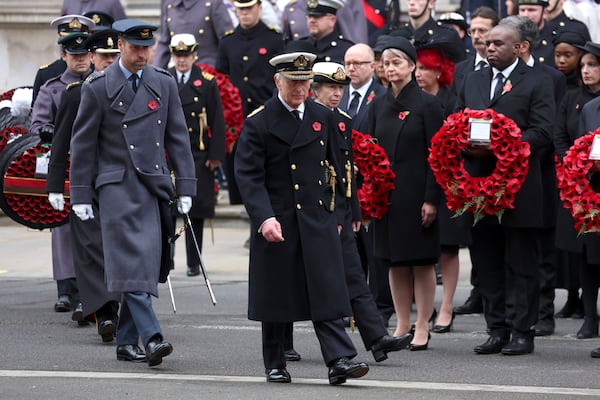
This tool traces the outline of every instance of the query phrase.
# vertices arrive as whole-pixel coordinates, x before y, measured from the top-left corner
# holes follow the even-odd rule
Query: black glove
[[[44,124],[39,128],[38,132],[41,140],[46,143],[51,143],[52,141],[53,136],[54,132],[54,125],[50,124]]]

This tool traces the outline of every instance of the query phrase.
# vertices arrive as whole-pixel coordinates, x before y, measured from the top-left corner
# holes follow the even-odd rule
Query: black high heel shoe
[[[434,325],[434,326],[432,330],[434,333],[447,333],[451,331],[452,329],[453,323],[455,316],[455,312],[453,311],[449,325]]]
[[[431,335],[432,334],[428,333],[428,337],[426,343],[421,345],[418,345],[410,344],[409,349],[410,347],[410,351],[420,351],[427,350],[429,341],[431,339]]]
[[[431,315],[428,321],[428,325],[429,323],[433,329],[434,325],[434,324],[438,314],[437,311],[438,310],[434,307]],[[415,324],[411,324],[409,332],[410,333],[414,336],[415,330]]]

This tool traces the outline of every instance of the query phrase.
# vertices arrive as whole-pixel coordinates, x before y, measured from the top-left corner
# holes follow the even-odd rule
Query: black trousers
[[[540,272],[540,293],[539,316],[539,320],[554,323],[554,304],[556,283],[557,267],[557,258],[555,243],[555,228],[545,228],[540,231],[540,251],[541,255]]]
[[[540,230],[529,228],[510,228],[481,222],[473,228],[473,243],[471,249],[471,256],[476,267],[480,290],[484,305],[484,313],[489,333],[493,335],[506,336],[511,333],[515,336],[528,337],[533,337],[533,327],[537,321],[538,316],[540,293],[540,263],[539,246]],[[506,302],[509,292],[513,294],[514,308],[509,316],[506,310]]]
[[[323,358],[328,367],[336,360],[342,357],[346,357],[350,359],[356,356],[356,350],[351,340],[345,331],[342,320],[323,321],[313,321],[315,333],[319,341]],[[292,322],[268,322],[262,321],[262,341],[264,365],[266,369],[279,368],[286,368],[286,363],[284,356],[284,344],[286,334],[292,325]]]
[[[200,260],[196,249],[193,240],[192,234],[186,230],[185,238],[186,248],[186,258],[187,266],[192,268],[200,266]],[[203,234],[204,218],[190,218],[192,226],[191,227],[197,240],[200,251],[202,253],[203,238]]]

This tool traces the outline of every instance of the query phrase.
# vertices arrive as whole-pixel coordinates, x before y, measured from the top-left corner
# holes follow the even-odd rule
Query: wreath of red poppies
[[[447,207],[458,216],[471,211],[474,216],[474,224],[487,215],[496,215],[500,221],[505,210],[514,208],[515,196],[526,178],[529,167],[528,160],[530,153],[529,144],[521,140],[521,131],[513,120],[490,109],[482,110],[463,109],[463,111],[450,115],[433,138],[428,160],[438,183],[443,189],[447,199]],[[497,160],[495,168],[489,176],[481,177],[472,177],[465,168],[461,152],[468,146],[469,138],[470,118],[491,120],[490,148]]]
[[[395,174],[392,170],[389,159],[384,150],[371,135],[352,130],[354,161],[364,179],[362,185],[358,190],[357,194],[361,210],[362,220],[368,221],[374,218],[379,219],[388,211],[389,203],[389,192],[395,188],[394,182]]]
[[[594,163],[589,157],[590,152],[593,140],[595,136],[600,134],[600,127],[597,130],[575,140],[573,145],[566,153],[561,164],[557,159],[557,185],[559,190],[560,196],[565,208],[569,210],[575,222],[575,228],[580,234],[592,232],[600,232],[600,193],[596,193],[591,187],[589,181],[588,174]]]
[[[229,79],[226,75],[218,71],[212,66],[204,64],[198,64],[198,67],[214,76],[219,90],[224,114],[224,118],[226,129],[226,151],[230,153],[235,143],[239,137],[244,122],[242,104],[239,90]]]
[[[7,126],[0,131],[0,152],[5,148],[8,143],[17,138],[29,132],[27,129],[21,126]]]

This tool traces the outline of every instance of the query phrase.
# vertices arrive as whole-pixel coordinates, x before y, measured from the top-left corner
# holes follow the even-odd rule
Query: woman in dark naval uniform
[[[429,342],[428,322],[432,311],[436,285],[434,267],[440,254],[439,231],[436,217],[441,190],[437,184],[427,161],[431,139],[443,123],[442,107],[438,99],[420,89],[412,77],[416,61],[416,51],[412,44],[404,37],[390,37],[386,43],[382,56],[389,85],[387,94],[375,98],[369,111],[369,130],[389,156],[395,176],[395,189],[390,192],[389,209],[382,219],[373,221],[374,245],[374,255],[389,267],[390,286],[398,322],[394,336],[401,336],[410,330],[410,308],[413,292],[417,309],[417,318],[411,350],[426,350]]]
[[[170,46],[174,67],[169,70],[178,83],[180,97],[186,119],[195,166],[197,182],[197,195],[193,199],[193,204],[189,214],[192,222],[192,227],[200,249],[202,249],[204,219],[214,217],[216,199],[214,188],[215,170],[219,167],[225,156],[225,128],[224,117],[219,92],[214,76],[202,70],[194,64],[196,58],[195,51],[198,44],[192,34],[177,34],[172,37]],[[195,276],[200,273],[199,266],[200,262],[191,233],[186,235],[187,276]]]

